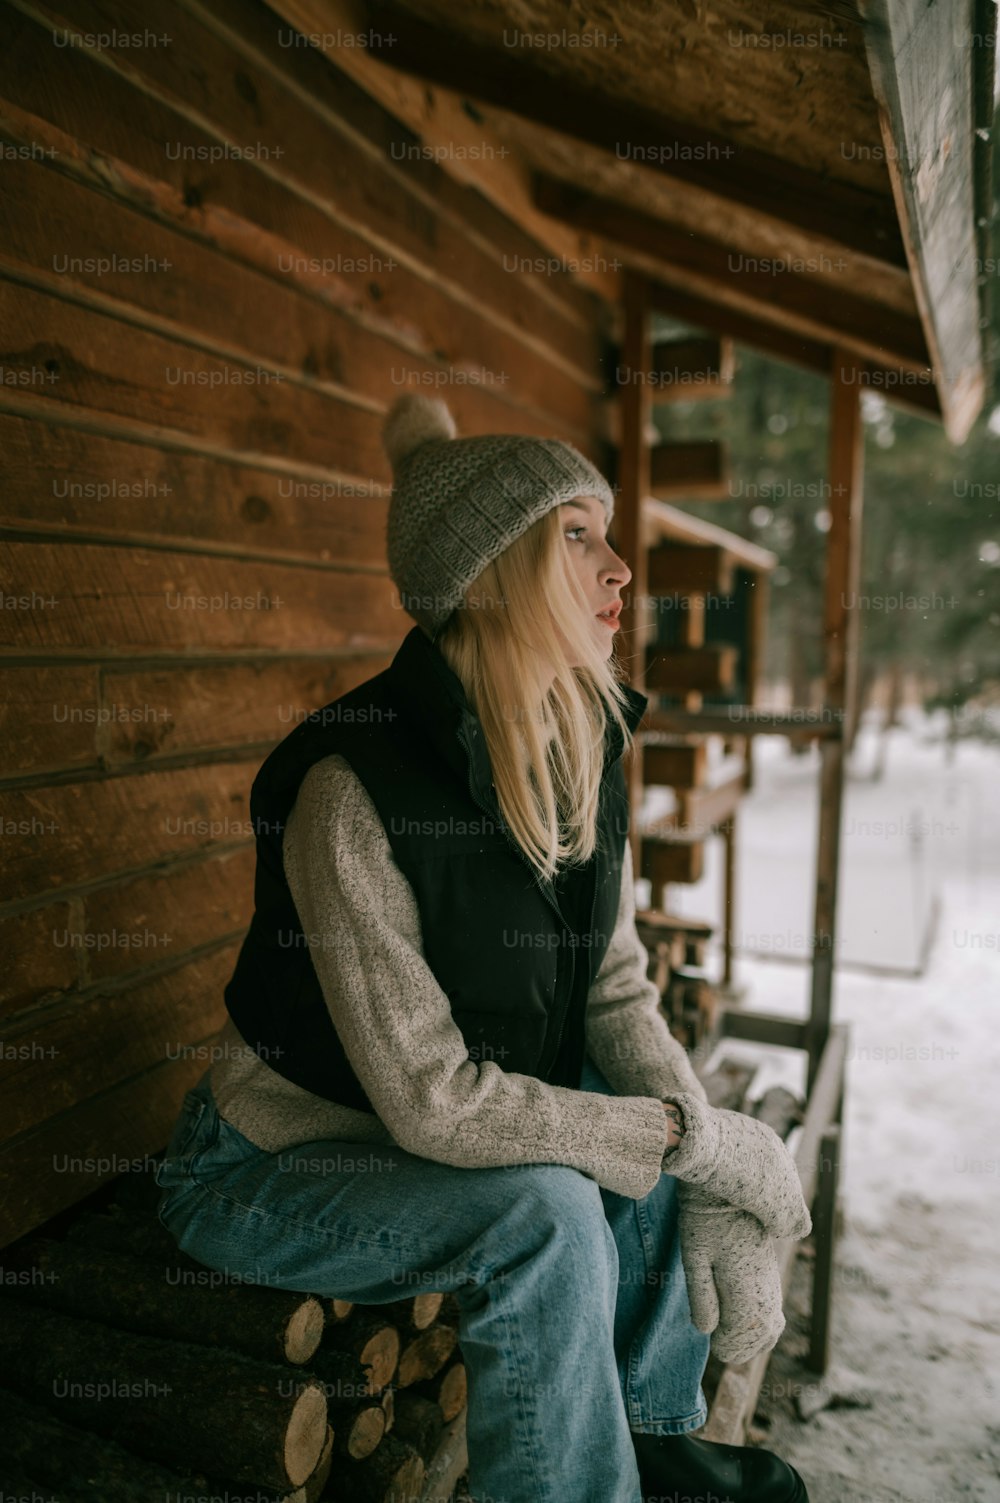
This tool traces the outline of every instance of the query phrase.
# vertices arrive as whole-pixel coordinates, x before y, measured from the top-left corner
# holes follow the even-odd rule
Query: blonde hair
[[[505,549],[466,590],[464,606],[457,608],[435,640],[447,662],[459,677],[483,728],[502,818],[542,878],[551,880],[561,863],[588,861],[596,847],[598,800],[604,762],[606,717],[618,725],[626,750],[633,739],[621,712],[626,703],[618,663],[602,654],[589,624],[593,612],[572,566],[560,508],[555,506]],[[571,666],[561,643],[570,643],[579,666]]]

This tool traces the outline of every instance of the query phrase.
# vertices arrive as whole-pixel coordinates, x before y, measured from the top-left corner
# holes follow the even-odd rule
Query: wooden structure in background
[[[385,667],[409,624],[393,598],[382,549],[389,475],[377,441],[382,414],[404,385],[447,395],[461,429],[561,436],[618,475],[617,543],[635,572],[621,638],[641,688],[648,642],[636,603],[648,596],[657,488],[669,483],[648,445],[651,387],[621,388],[614,455],[607,445],[602,356],[615,344],[627,369],[663,372],[647,327],[653,307],[690,326],[702,350],[672,357],[724,385],[734,339],[831,377],[833,392],[830,473],[845,478],[829,539],[826,633],[828,720],[757,715],[739,734],[808,735],[822,744],[824,802],[815,926],[831,953],[817,956],[808,1022],[722,1015],[725,1031],[809,1049],[811,1094],[800,1164],[809,1189],[819,1144],[835,1131],[844,1052],[829,1016],[845,721],[851,712],[852,622],[834,603],[856,567],[860,507],[858,394],[864,383],[965,437],[983,399],[975,225],[989,215],[987,141],[993,74],[992,9],[888,0],[755,4],[748,0],[663,0],[655,18],[612,3],[586,47],[506,46],[502,30],[528,14],[539,34],[566,27],[558,0],[456,10],[445,0],[148,0],[141,47],[126,0],[6,0],[0,7],[0,114],[4,231],[0,253],[0,435],[6,458],[3,495],[5,756],[0,801],[5,854],[0,923],[7,962],[0,994],[0,1246],[32,1230],[164,1144],[183,1093],[204,1071],[250,903],[253,849],[246,799],[255,767],[298,717]],[[657,716],[658,731],[732,736],[732,718],[692,704]],[[734,1438],[757,1392],[751,1374],[727,1375],[715,1433]],[[686,485],[718,486],[725,455],[687,456]],[[635,810],[645,788],[639,756],[628,771]],[[783,26],[806,44],[765,45]]]

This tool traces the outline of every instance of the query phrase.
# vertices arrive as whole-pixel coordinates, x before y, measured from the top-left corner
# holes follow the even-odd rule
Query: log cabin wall
[[[378,446],[381,416],[406,383],[447,398],[462,431],[516,431],[568,438],[599,462],[600,301],[536,263],[543,250],[470,185],[460,185],[383,109],[255,0],[61,2],[0,4],[0,320],[0,441],[3,447],[3,680],[7,749],[3,767],[2,993],[0,1000],[0,1245],[5,1245],[164,1146],[181,1097],[207,1067],[209,1041],[225,1019],[222,995],[251,912],[253,853],[247,797],[256,767],[301,716],[385,667],[412,622],[399,608],[384,559],[389,473]]]

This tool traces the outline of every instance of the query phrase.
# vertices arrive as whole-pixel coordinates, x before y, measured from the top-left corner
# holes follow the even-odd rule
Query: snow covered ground
[[[846,793],[841,874],[842,941],[835,981],[834,1017],[851,1025],[843,1151],[844,1234],[839,1245],[832,1358],[871,1390],[872,1406],[829,1408],[805,1424],[796,1419],[792,1398],[809,1376],[801,1366],[806,1286],[800,1272],[790,1301],[789,1328],[767,1374],[759,1408],[770,1445],[795,1463],[809,1482],[811,1503],[1000,1503],[1000,750],[961,742],[950,765],[929,721],[914,713],[890,737],[883,780],[871,781],[878,734],[867,724],[858,738]],[[777,738],[758,739],[757,786],[741,807],[738,936],[775,955],[811,928],[818,751],[795,759]],[[735,972],[748,1008],[804,1017],[808,1004],[808,965],[740,954]],[[719,842],[699,887],[672,891],[685,911],[719,919]],[[936,895],[940,904],[933,945],[918,970]]]

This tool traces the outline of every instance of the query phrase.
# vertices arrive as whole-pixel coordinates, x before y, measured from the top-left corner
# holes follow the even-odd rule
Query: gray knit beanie
[[[463,599],[464,591],[493,560],[549,510],[580,495],[592,495],[602,502],[609,527],[614,514],[614,495],[607,481],[583,455],[566,441],[517,435],[495,435],[457,439],[455,420],[443,400],[410,393],[402,395],[389,410],[382,432],[383,445],[393,469],[394,483],[387,522],[387,552],[390,574],[405,608],[432,640]]]

